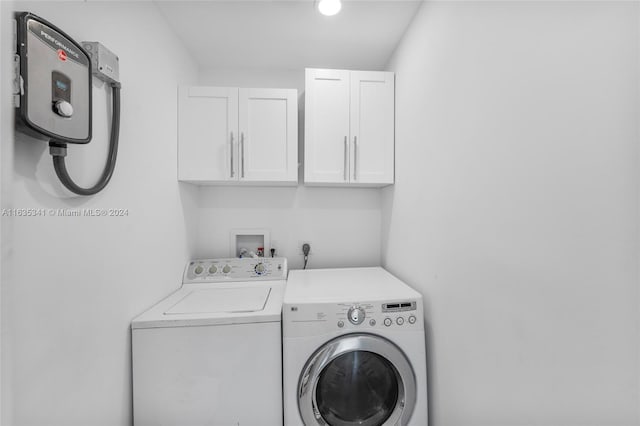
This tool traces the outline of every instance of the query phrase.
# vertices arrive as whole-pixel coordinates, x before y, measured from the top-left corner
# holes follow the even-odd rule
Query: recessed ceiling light
[[[320,13],[326,16],[331,16],[335,15],[340,12],[341,8],[341,0],[320,0],[317,5],[318,9]]]

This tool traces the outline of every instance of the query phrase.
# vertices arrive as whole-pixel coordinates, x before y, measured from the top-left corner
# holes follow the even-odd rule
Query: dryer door
[[[395,344],[379,336],[368,334],[348,334],[329,341],[314,353],[307,363],[300,377],[298,388],[298,406],[302,418],[306,426],[324,425],[337,426],[389,426],[394,425],[403,426],[407,424],[415,407],[416,395],[416,385],[415,376],[410,363],[404,354]]]

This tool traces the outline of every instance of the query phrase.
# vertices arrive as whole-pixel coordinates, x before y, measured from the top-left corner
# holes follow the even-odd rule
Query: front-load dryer
[[[182,286],[175,292],[132,321],[133,405],[135,426],[277,426],[283,422],[282,396],[281,308],[287,275],[287,264],[284,258],[200,260],[189,262],[185,268]]]
[[[284,412],[285,426],[316,426],[320,425],[341,426],[428,426],[425,342],[422,299],[421,295],[380,267],[315,270],[298,270],[290,272],[283,304],[283,360]]]

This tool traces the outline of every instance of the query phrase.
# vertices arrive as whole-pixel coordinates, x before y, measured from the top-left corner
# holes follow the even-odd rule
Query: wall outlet
[[[302,248],[304,244],[309,244],[310,247],[309,256],[313,255],[315,252],[313,244],[310,241],[306,240],[301,240],[299,241],[298,242],[298,249],[299,255],[305,256],[304,255],[303,250]]]

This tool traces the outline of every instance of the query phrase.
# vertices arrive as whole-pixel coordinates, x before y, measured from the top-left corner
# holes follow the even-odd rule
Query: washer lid
[[[164,315],[201,314],[252,312],[263,310],[269,297],[271,287],[247,287],[245,288],[198,289],[192,291],[179,301],[164,312]]]
[[[132,320],[131,327],[135,329],[197,326],[241,324],[273,322],[281,322],[282,302],[286,281],[280,281],[267,281],[191,284],[185,285],[149,309]]]

